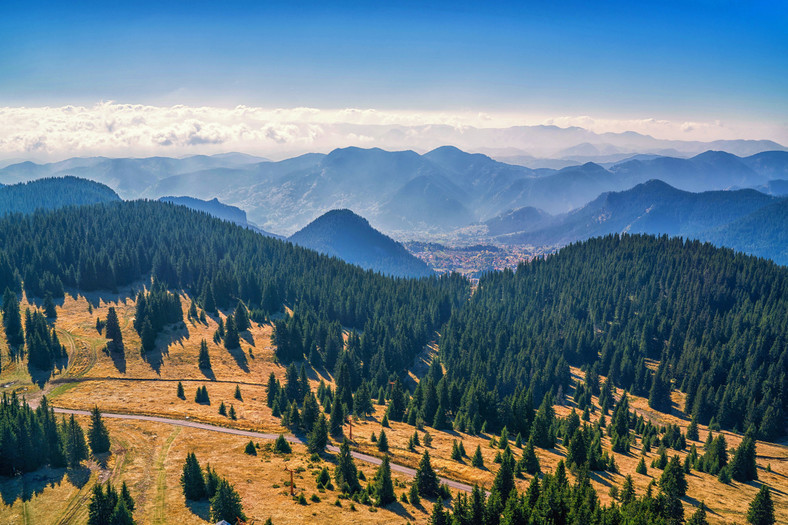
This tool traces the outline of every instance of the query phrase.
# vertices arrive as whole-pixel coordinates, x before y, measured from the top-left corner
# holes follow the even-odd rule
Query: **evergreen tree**
[[[273,372],[271,372],[268,381],[266,390],[267,394],[267,405],[272,408],[279,391],[279,383],[275,376]]]
[[[88,457],[88,450],[83,430],[76,421],[73,415],[66,421],[64,420],[62,427],[63,440],[66,458],[70,467],[74,468],[78,466],[80,462]],[[7,442],[9,440],[3,439]]]
[[[659,480],[659,485],[663,492],[674,498],[680,498],[685,496],[688,486],[683,468],[678,456],[673,456],[665,468]]]
[[[330,416],[330,431],[333,436],[338,437],[343,435],[344,415],[342,404],[338,399],[333,404]]]
[[[57,313],[55,303],[51,294],[52,293],[47,293],[44,300],[43,306],[46,317],[53,320],[57,318]]]
[[[185,498],[192,501],[198,501],[206,498],[206,489],[202,471],[196,456],[193,452],[188,452],[186,458],[181,477],[181,484]]]
[[[239,520],[245,521],[246,517],[242,509],[241,498],[232,485],[226,479],[220,479],[217,486],[215,494],[210,500],[210,515],[213,522],[224,520],[230,523],[235,523]]]
[[[328,425],[324,415],[320,414],[312,430],[308,435],[308,440],[307,447],[310,453],[323,453],[328,442]]]
[[[234,398],[240,401],[244,401],[243,400],[241,392],[240,387],[239,385],[236,385],[235,393],[234,394]]]
[[[693,417],[687,429],[686,434],[686,439],[695,441],[699,440],[697,417]]]
[[[392,481],[389,456],[385,454],[381,464],[377,471],[375,478],[375,484],[376,506],[383,507],[396,501],[396,497]]]
[[[687,520],[686,525],[709,525],[706,516],[706,512],[705,505],[702,501],[701,504],[695,513]]]
[[[206,340],[201,340],[198,361],[198,367],[203,370],[211,370],[211,363]]]
[[[109,307],[105,323],[105,337],[111,341],[107,345],[110,351],[123,352],[124,348],[121,331],[117,314],[114,307]]]
[[[748,434],[743,439],[736,451],[730,465],[732,478],[741,482],[745,482],[757,479],[756,450],[755,440],[753,439],[752,435]]]
[[[380,435],[378,439],[377,446],[378,450],[382,452],[389,452],[389,447],[388,440],[386,434],[384,430],[381,430]]]
[[[425,450],[416,472],[415,482],[418,488],[418,492],[421,496],[430,497],[437,497],[439,494],[439,484],[437,475],[431,465],[429,451]]]
[[[362,382],[361,386],[356,392],[353,398],[354,412],[358,417],[365,417],[374,411],[371,398],[371,394],[366,382]]]
[[[253,442],[250,439],[250,441],[246,446],[244,450],[245,454],[255,456],[257,455],[257,451],[255,446]]]
[[[243,301],[239,301],[234,313],[235,328],[239,333],[249,329],[251,325],[250,324],[248,316],[248,311]]]
[[[3,305],[2,309],[3,315],[3,321],[5,329],[7,342],[10,347],[14,348],[22,346],[25,342],[19,304],[16,294],[10,288],[6,288],[3,297]]]
[[[536,455],[532,440],[529,440],[523,452],[522,461],[523,469],[529,474],[534,475],[541,472],[539,460]]]
[[[225,327],[224,346],[228,349],[232,349],[239,348],[240,344],[240,340],[238,332],[233,316],[228,316],[225,323]]]
[[[110,525],[134,525],[135,521],[133,519],[131,510],[128,508],[124,499],[120,498],[119,499],[110,517]]]
[[[747,515],[747,521],[753,525],[772,525],[776,523],[775,519],[773,502],[772,501],[770,490],[767,485],[762,485],[749,507]]]
[[[177,386],[177,390],[176,394],[178,398],[185,399],[185,395],[184,388],[182,382],[179,381]]]
[[[104,423],[100,412],[97,406],[94,406],[91,412],[91,422],[88,434],[88,438],[91,451],[95,454],[101,454],[109,452],[110,448],[110,442],[109,433]]]
[[[361,489],[358,479],[358,472],[350,452],[349,440],[345,439],[340,447],[340,451],[337,460],[337,464],[335,468],[334,477],[338,487],[345,492],[349,494],[354,494]]]
[[[503,505],[505,505],[510,493],[515,486],[514,477],[514,459],[510,450],[507,445],[502,455],[501,466],[497,473],[493,483],[492,492],[496,492],[500,497]]]
[[[283,434],[279,434],[279,435],[275,441],[274,446],[274,452],[288,454],[292,452],[292,449],[289,443],[286,439]]]
[[[480,445],[477,445],[477,448],[471,460],[471,464],[476,468],[482,469],[484,466],[483,457],[481,452]]]

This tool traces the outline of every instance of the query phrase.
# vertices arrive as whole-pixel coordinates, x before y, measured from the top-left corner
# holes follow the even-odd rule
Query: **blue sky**
[[[0,108],[80,106],[92,107],[105,100],[167,108],[177,104],[226,108],[247,105],[263,108],[375,109],[381,111],[487,113],[546,117],[591,116],[597,119],[666,119],[673,130],[701,129],[693,123],[702,122],[710,131],[696,139],[730,138],[741,131],[748,138],[788,139],[788,2],[701,0],[650,2],[599,2],[559,0],[515,3],[375,1],[357,2],[174,2],[33,2],[4,1],[0,18]],[[12,141],[37,141],[33,131]],[[0,114],[0,126],[12,126]]]
[[[759,115],[764,118],[785,117],[788,88],[788,10],[786,2],[708,1],[660,2],[570,2],[560,1],[487,5],[465,2],[432,2],[428,8],[420,2],[212,2],[135,2],[115,7],[113,2],[5,2],[0,26],[0,100],[10,104],[88,103],[103,99],[148,103],[252,104],[274,106],[421,108],[531,110],[535,107],[572,112],[670,113]]]

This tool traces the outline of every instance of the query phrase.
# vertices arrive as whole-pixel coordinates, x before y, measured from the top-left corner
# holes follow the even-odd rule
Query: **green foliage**
[[[91,421],[88,433],[88,438],[91,450],[95,454],[102,454],[110,451],[110,442],[109,433],[104,423],[100,412],[97,406],[94,406],[91,412]]]
[[[194,452],[188,452],[186,458],[180,480],[184,495],[187,500],[196,501],[207,499],[206,488],[202,470]]]
[[[210,514],[213,522],[224,520],[230,523],[236,523],[239,518],[245,521],[246,517],[243,512],[241,500],[240,496],[231,484],[226,479],[220,479],[214,495],[210,500]]]
[[[439,493],[439,484],[437,475],[431,465],[429,451],[425,450],[416,472],[415,482],[419,495],[427,497],[437,497]]]
[[[334,473],[334,478],[338,487],[344,492],[348,494],[354,494],[361,489],[358,479],[358,472],[350,452],[349,442],[346,438],[340,447],[340,451],[337,458],[337,462]]]
[[[471,460],[471,464],[476,468],[482,469],[484,466],[483,457],[481,451],[480,445],[477,445],[477,448]]]
[[[124,347],[121,330],[119,325],[119,321],[114,307],[109,307],[107,317],[105,323],[105,337],[110,340],[107,345],[108,351],[123,353],[124,351]]]
[[[756,450],[755,441],[752,436],[748,434],[744,438],[735,452],[730,465],[731,473],[732,478],[741,482],[745,482],[757,479]]]
[[[762,485],[749,507],[747,515],[747,521],[753,525],[772,525],[776,523],[775,519],[773,502],[771,496],[771,492],[767,485]]]
[[[179,297],[167,290],[163,283],[154,280],[149,293],[139,292],[136,301],[136,312],[133,327],[141,337],[143,352],[149,352],[154,348],[157,335],[168,325],[183,321],[183,314]]]
[[[185,399],[185,393],[184,388],[182,382],[179,381],[177,387],[176,393],[177,397],[181,399]]]
[[[290,454],[293,451],[289,443],[286,439],[283,434],[279,434],[277,438],[274,443],[274,451],[278,453]]]
[[[379,451],[384,452],[389,452],[389,446],[387,437],[385,431],[382,429],[379,437],[377,441],[377,447]]]
[[[659,481],[660,489],[671,497],[678,498],[685,496],[688,486],[685,476],[684,470],[678,456],[673,456],[665,468]]]
[[[323,453],[328,442],[328,425],[324,415],[320,414],[311,432],[309,432],[307,446],[310,453]]]
[[[377,471],[375,477],[374,482],[375,504],[381,508],[396,501],[396,497],[392,481],[389,456],[385,455],[380,466]]]
[[[251,441],[245,446],[244,453],[248,455],[255,456],[257,455],[257,451],[253,441],[249,440]]]
[[[117,491],[110,483],[105,486],[98,482],[92,489],[91,499],[88,505],[88,525],[132,525],[135,523],[132,516],[135,504],[124,482],[120,495]]]

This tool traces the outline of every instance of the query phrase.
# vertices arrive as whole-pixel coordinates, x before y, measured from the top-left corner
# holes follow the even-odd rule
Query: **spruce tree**
[[[226,320],[225,327],[224,344],[225,348],[230,349],[234,349],[239,348],[240,344],[240,340],[238,332],[233,316],[228,316]]]
[[[381,430],[380,435],[378,439],[377,446],[378,450],[382,452],[389,452],[389,447],[388,440],[386,434],[384,430]]]
[[[253,442],[250,439],[250,441],[246,446],[244,450],[245,454],[255,456],[257,455],[257,451],[255,446]]]
[[[481,452],[480,445],[477,445],[477,448],[471,460],[471,464],[475,467],[480,469],[484,467],[483,457]]]
[[[250,324],[248,316],[248,311],[246,307],[242,301],[239,301],[234,313],[234,317],[236,328],[239,333],[249,329],[250,328]]]
[[[91,422],[88,434],[88,439],[92,453],[95,454],[102,454],[110,451],[110,442],[109,433],[104,423],[100,412],[97,406],[94,406],[91,412]]]
[[[505,505],[510,493],[515,486],[514,475],[514,459],[510,450],[507,446],[502,455],[501,466],[497,473],[493,483],[492,491],[499,494],[503,505]]]
[[[53,320],[57,318],[57,313],[55,303],[51,294],[52,293],[47,293],[44,300],[43,306],[46,317]]]
[[[276,378],[274,372],[271,372],[268,379],[266,391],[267,393],[267,404],[269,407],[273,407],[276,398],[278,394],[279,386],[278,380]]]
[[[117,314],[114,307],[109,307],[105,323],[105,337],[111,341],[107,344],[110,351],[123,352],[124,348],[121,331]]]
[[[198,361],[198,367],[203,370],[211,370],[211,363],[207,343],[205,339],[201,340]]]
[[[753,439],[752,435],[748,434],[744,438],[735,452],[732,460],[730,464],[732,478],[741,482],[745,482],[757,479],[756,450],[755,440]]]
[[[341,402],[337,399],[333,404],[330,416],[330,431],[333,437],[338,437],[343,435],[344,415]]]
[[[136,523],[133,519],[131,510],[128,508],[124,499],[119,498],[110,518],[110,525],[133,525]]]
[[[749,507],[747,515],[747,521],[753,525],[775,525],[775,520],[774,508],[770,490],[766,485],[762,485]]]
[[[215,494],[210,500],[210,515],[213,522],[224,520],[230,523],[236,523],[239,519],[245,522],[246,518],[242,508],[241,498],[232,485],[226,479],[220,479],[217,486]]]
[[[279,435],[275,441],[274,446],[274,451],[278,453],[283,453],[288,454],[292,452],[292,449],[289,443],[286,439],[283,434],[279,434]]]
[[[234,398],[240,401],[242,401],[243,400],[241,392],[240,387],[239,385],[236,385],[235,393],[234,394]]]
[[[396,501],[396,497],[392,481],[389,456],[385,454],[381,464],[377,471],[375,478],[375,484],[376,506],[383,507]]]
[[[673,456],[665,468],[660,478],[659,483],[661,490],[673,498],[680,498],[685,496],[688,487],[684,471],[678,456]]]
[[[6,288],[3,298],[3,321],[6,333],[6,338],[8,345],[14,348],[22,346],[25,343],[19,304],[17,296],[11,289]]]
[[[176,394],[178,398],[185,399],[185,395],[184,388],[182,382],[179,381],[177,386],[177,390]]]
[[[181,484],[185,498],[192,501],[198,501],[206,498],[206,493],[205,482],[201,468],[194,452],[188,452],[186,458],[181,477]]]
[[[320,414],[312,430],[308,435],[307,447],[310,453],[323,453],[328,442],[328,425],[324,415]]]
[[[533,445],[533,441],[529,439],[523,452],[522,461],[524,470],[529,474],[534,475],[541,472],[540,464]]]
[[[73,414],[67,421],[63,420],[62,431],[66,458],[70,467],[76,468],[82,460],[87,459],[88,453],[88,449],[85,438],[84,433],[82,429],[75,419]]]
[[[426,449],[418,466],[415,479],[418,489],[418,493],[423,496],[430,497],[437,497],[439,493],[439,484],[437,475],[431,465],[429,453]]]
[[[337,460],[337,464],[335,468],[334,477],[338,488],[352,495],[361,489],[358,479],[358,472],[350,452],[349,440],[345,439],[340,447],[340,451]]]

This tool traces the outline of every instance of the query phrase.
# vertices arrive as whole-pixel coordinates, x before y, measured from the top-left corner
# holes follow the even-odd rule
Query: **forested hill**
[[[258,235],[252,231],[176,205],[150,201],[122,201],[116,203],[68,208],[0,219],[0,288],[20,289],[20,276],[28,293],[42,298],[47,292],[61,298],[66,287],[84,290],[112,290],[151,275],[171,288],[187,290],[209,313],[218,308],[234,308],[240,298],[249,308],[266,314],[281,310],[282,303],[287,303],[307,321],[291,328],[299,350],[302,344],[328,348],[327,339],[342,344],[341,326],[363,330],[357,355],[348,356],[356,363],[363,361],[385,384],[390,373],[402,371],[423,348],[429,337],[447,320],[452,308],[468,297],[469,283],[458,276],[433,277],[416,280],[390,279],[292,244]],[[329,356],[331,364],[338,356]]]
[[[11,213],[30,213],[38,209],[54,209],[72,205],[80,205],[116,201],[121,199],[111,188],[103,184],[75,177],[60,177],[44,178],[29,182],[0,187],[0,215]]]
[[[551,388],[554,394],[567,391],[570,385],[569,364],[584,366],[599,375],[608,376],[616,385],[648,397],[653,408],[669,412],[671,386],[686,393],[686,406],[676,407],[703,423],[718,422],[722,427],[744,431],[752,425],[764,439],[783,435],[788,387],[788,269],[764,260],[705,244],[661,237],[626,236],[597,238],[567,247],[554,255],[518,266],[517,271],[492,272],[483,277],[470,301],[454,314],[442,333],[440,354],[453,390],[464,392],[463,401],[453,407],[462,426],[518,427],[515,409],[524,389],[531,388],[536,402]],[[655,374],[646,365],[653,360],[662,360]]]
[[[288,239],[294,243],[329,255],[338,257],[348,262],[389,275],[407,277],[423,277],[433,273],[425,263],[409,253],[402,245],[373,228],[366,219],[346,209],[328,211]]]

